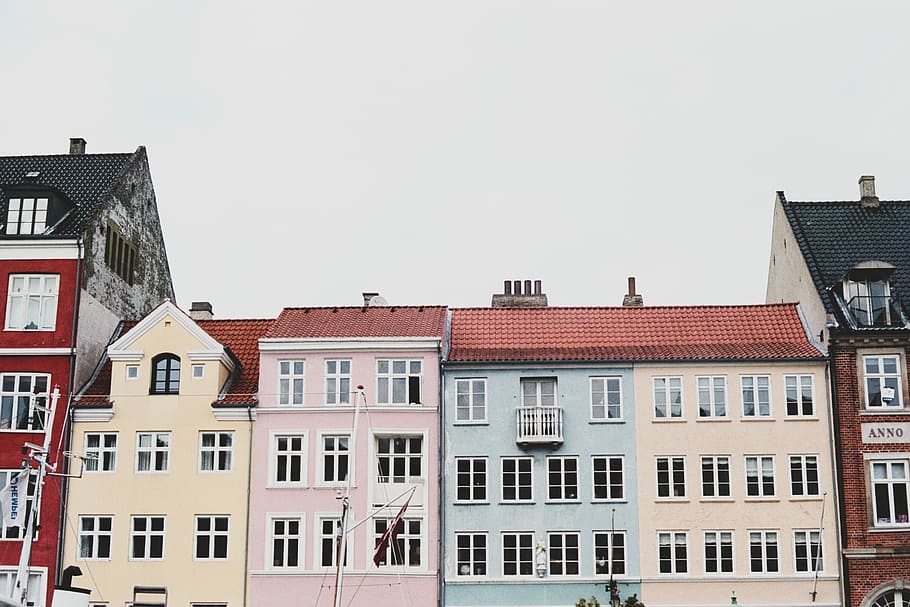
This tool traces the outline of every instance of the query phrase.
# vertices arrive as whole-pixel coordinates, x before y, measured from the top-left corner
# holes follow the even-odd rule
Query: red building
[[[838,478],[844,605],[852,607],[904,607],[910,604],[910,396],[908,392],[908,361],[910,357],[910,201],[883,201],[876,196],[873,177],[860,178],[860,200],[840,202],[793,202],[779,192],[776,201],[767,301],[801,301],[811,332],[826,344],[830,359],[830,372]]]
[[[123,154],[85,154],[85,140],[72,139],[69,154],[56,155],[0,157],[0,301],[4,302],[0,340],[0,488],[21,468],[23,443],[43,444],[44,416],[39,412],[56,385],[61,390],[48,460],[62,473],[70,465],[65,457],[67,408],[72,392],[89,378],[120,319],[141,317],[166,298],[174,296],[145,149]],[[49,605],[53,585],[58,581],[59,527],[68,523],[61,516],[61,496],[65,494],[65,478],[50,475],[43,489],[30,567],[29,599],[36,605]],[[0,526],[0,593],[7,594],[21,553],[24,528]]]

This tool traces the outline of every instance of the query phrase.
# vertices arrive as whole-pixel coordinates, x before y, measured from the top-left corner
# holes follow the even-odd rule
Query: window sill
[[[702,503],[735,503],[736,500],[730,496],[723,496],[721,497],[703,497],[698,500]]]
[[[808,422],[817,422],[821,419],[817,416],[802,416],[796,415],[794,416],[785,416],[784,419],[785,422],[801,422],[799,421]]]
[[[622,424],[626,422],[626,420],[622,418],[593,418],[589,419],[589,424]]]
[[[682,496],[680,497],[659,497],[655,498],[655,503],[690,503],[690,498]]]
[[[744,498],[744,502],[781,502],[780,498],[776,496],[748,496]]]
[[[652,423],[685,423],[687,420],[683,417],[675,417],[671,418],[652,418]]]
[[[321,489],[342,490],[347,488],[347,481],[342,481],[344,482],[334,483],[318,482],[313,485],[312,488],[317,489]],[[355,480],[351,485],[351,489],[356,489],[358,486]],[[284,486],[278,485],[272,485],[271,488],[284,488]]]
[[[861,417],[878,417],[891,415],[900,416],[910,416],[910,410],[903,408],[898,408],[889,410],[881,409],[864,409],[860,411],[858,415]]]
[[[591,502],[592,504],[619,503],[628,503],[628,499],[624,498],[617,499],[592,499]]]
[[[789,501],[794,502],[816,502],[824,500],[824,496],[820,495],[807,495],[803,496],[790,496]]]
[[[715,423],[732,422],[732,418],[725,416],[708,416],[704,417],[698,417],[695,422]]]
[[[910,532],[910,523],[898,523],[893,525],[887,526],[870,527],[868,530],[871,533],[883,533],[900,532],[905,533]]]
[[[485,505],[489,505],[492,503],[487,500],[479,501],[454,501],[451,503],[455,506],[466,506]]]
[[[489,421],[485,420],[478,421],[466,420],[458,420],[453,422],[453,426],[490,426]]]
[[[572,504],[578,504],[583,503],[581,499],[571,498],[573,499],[561,500],[545,500],[544,504],[549,505]]]
[[[745,422],[772,422],[776,419],[772,416],[745,416],[745,415],[740,418],[740,421]]]
[[[497,503],[501,505],[507,505],[505,506],[514,505],[533,505],[537,502],[533,500],[527,501],[518,501],[520,500],[508,501],[503,500]]]

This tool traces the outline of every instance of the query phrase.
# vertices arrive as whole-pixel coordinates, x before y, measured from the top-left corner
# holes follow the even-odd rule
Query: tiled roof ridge
[[[760,308],[765,309],[775,307],[791,308],[797,306],[799,302],[772,302],[768,303],[734,304],[703,304],[681,305],[660,305],[626,306],[619,305],[607,306],[543,306],[539,307],[517,306],[498,306],[454,307],[450,308],[453,312],[462,311],[491,310],[500,310],[538,312],[548,310],[566,310],[570,311],[591,310],[627,310],[631,311],[652,310],[672,310],[676,311],[685,310],[718,309],[725,310],[747,308]]]
[[[786,200],[783,202],[790,204],[849,204],[860,205],[862,201],[854,200]],[[910,203],[910,200],[891,200],[879,199],[879,204],[900,203]]]
[[[446,308],[447,306],[443,304],[434,304],[430,305],[416,304],[410,304],[408,305],[395,305],[373,306],[354,305],[342,306],[333,306],[329,305],[317,306],[294,306],[284,307],[282,311],[319,310],[333,310],[376,309],[380,310],[387,309],[431,309]]]
[[[36,154],[14,155],[0,155],[0,159],[6,159],[45,158],[70,157],[99,157],[103,156],[107,157],[118,156],[130,156],[136,154],[136,150],[129,152],[119,152],[97,153],[73,154],[68,153],[50,154]]]

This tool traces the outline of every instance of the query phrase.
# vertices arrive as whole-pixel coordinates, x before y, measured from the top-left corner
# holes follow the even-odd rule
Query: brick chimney
[[[533,280],[533,289],[531,280],[525,280],[523,284],[521,280],[504,280],[503,294],[493,294],[491,305],[493,307],[548,307],[547,297],[542,291],[542,284],[540,280]]]
[[[861,197],[860,202],[864,208],[877,208],[880,206],[878,198],[875,193],[875,176],[861,176],[859,180],[860,192]]]
[[[194,320],[213,320],[213,310],[211,302],[192,302],[189,312],[190,317]]]
[[[70,138],[69,149],[69,155],[84,155],[86,151],[86,141],[82,138]]]
[[[636,284],[635,277],[628,277],[628,293],[624,296],[622,305],[626,307],[639,307],[643,306],[643,300],[642,296],[636,293]]]

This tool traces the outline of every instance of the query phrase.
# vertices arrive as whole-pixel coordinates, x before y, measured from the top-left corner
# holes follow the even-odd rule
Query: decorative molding
[[[3,245],[0,249],[0,260],[6,261],[15,260],[78,260],[82,255],[77,239],[36,239],[34,240],[5,240]]]
[[[0,356],[67,356],[74,355],[74,350],[70,348],[0,348]]]
[[[247,411],[252,411],[252,420],[255,421],[257,417],[257,411],[255,407],[233,407],[229,408],[217,407],[213,407],[212,411],[214,416],[217,421],[250,421],[250,416]]]
[[[76,401],[72,410],[74,422],[109,422],[112,418],[114,414],[114,406],[91,408],[82,409],[78,407],[78,401]]]
[[[128,351],[119,351],[115,352],[109,351],[108,354],[109,358],[113,361],[125,361],[130,362],[143,360],[144,352],[140,350],[132,350]]]

